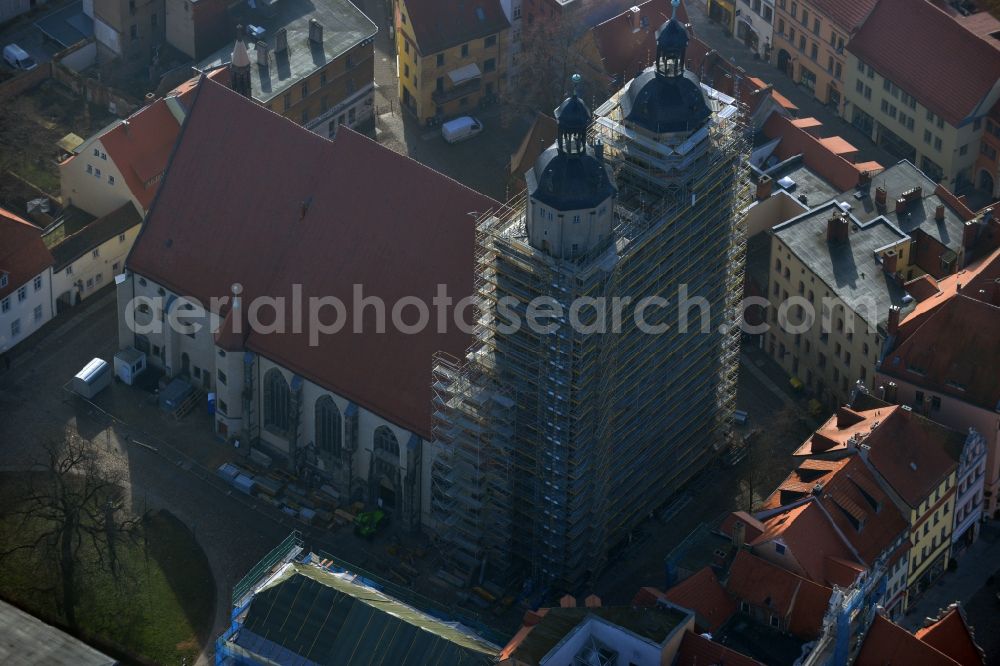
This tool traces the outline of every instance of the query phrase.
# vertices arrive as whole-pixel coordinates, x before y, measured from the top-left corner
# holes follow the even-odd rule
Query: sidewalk
[[[911,631],[921,628],[926,617],[936,617],[940,611],[957,600],[966,605],[979,590],[986,584],[989,577],[1000,570],[1000,524],[992,521],[983,526],[979,538],[958,561],[957,571],[946,571],[907,614],[901,623],[905,628]]]
[[[875,145],[871,139],[838,115],[834,109],[821,103],[775,66],[767,62],[754,58],[752,52],[738,40],[727,36],[721,26],[708,20],[703,3],[695,1],[686,4],[695,36],[713,48],[721,56],[744,69],[749,75],[760,78],[766,83],[773,84],[774,88],[799,107],[798,117],[815,117],[823,123],[822,134],[826,136],[839,135],[858,149],[857,162],[874,160],[887,167],[895,164],[900,160]]]

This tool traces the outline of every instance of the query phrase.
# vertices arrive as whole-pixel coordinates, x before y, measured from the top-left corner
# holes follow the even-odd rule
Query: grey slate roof
[[[838,202],[830,202],[773,228],[775,235],[830,289],[831,295],[839,298],[873,327],[885,321],[890,305],[902,306],[905,292],[900,284],[884,272],[875,257],[875,251],[908,238],[907,236],[880,216],[863,223],[853,216],[847,241],[831,243],[827,242],[827,222],[838,209]],[[824,296],[819,289],[813,287],[818,301]]]
[[[268,67],[258,65],[253,40],[248,40],[247,48],[251,63],[251,89],[254,98],[266,103],[283,93],[289,88],[320,69],[358,44],[374,37],[379,29],[364,13],[348,0],[253,0],[258,9],[252,11],[246,3],[239,3],[235,19],[245,25],[253,25],[265,28],[266,32],[262,41],[266,41],[269,49]],[[229,62],[235,41],[230,42],[199,65],[199,69],[209,69]],[[323,46],[312,45],[309,40],[309,21],[316,19],[323,27]],[[287,30],[288,53],[279,55],[275,50],[276,34],[281,27]],[[355,81],[360,89],[365,81]],[[267,6],[274,15],[268,16]]]
[[[483,666],[496,663],[501,649],[458,625],[441,621],[372,588],[353,582],[350,576],[330,572],[310,564],[290,563],[254,596],[242,627],[232,640],[245,650],[280,663],[327,664],[334,666],[350,666],[391,664],[395,666]]]
[[[907,308],[906,293],[898,283],[885,274],[874,256],[874,251],[913,235],[918,229],[939,241],[950,249],[957,250],[961,245],[964,221],[935,191],[937,185],[909,161],[904,160],[875,176],[862,195],[856,189],[840,194],[831,201],[774,228],[774,233],[809,267],[830,287],[830,291],[867,320],[867,309],[858,305],[870,303],[877,307],[877,321],[867,321],[873,326],[885,323],[890,304]],[[836,207],[837,202],[850,204],[852,221],[849,241],[845,244],[828,244],[826,240],[827,221]],[[916,187],[921,188],[921,199],[907,207],[904,213],[895,213],[895,200],[905,192]],[[880,214],[874,202],[875,189],[881,186],[887,190],[887,211]],[[939,204],[945,204],[945,219],[939,223],[934,217]]]
[[[6,666],[35,666],[43,664],[47,666],[110,666],[118,663],[116,660],[98,651],[68,634],[5,602],[0,601],[0,662]]]
[[[946,202],[934,194],[937,184],[909,161],[903,160],[875,176],[870,185],[870,196],[859,199],[854,197],[854,191],[844,193],[839,199],[852,205],[852,213],[864,223],[879,215],[873,200],[875,188],[882,185],[888,192],[888,211],[884,216],[901,229],[904,233],[911,234],[918,228],[955,251],[961,244],[964,222],[951,208],[946,205],[944,222],[939,223],[934,219],[937,206]],[[920,187],[922,191],[922,198],[919,206],[913,205],[902,215],[897,215],[894,211],[896,198],[913,187]]]

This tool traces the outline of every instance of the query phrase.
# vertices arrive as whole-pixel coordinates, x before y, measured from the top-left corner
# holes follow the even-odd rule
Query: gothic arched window
[[[277,430],[283,433],[289,430],[290,423],[291,399],[289,387],[282,374],[278,369],[273,368],[264,375],[264,425]]]
[[[342,423],[340,410],[330,396],[326,395],[317,399],[315,406],[315,440],[318,450],[322,453],[340,455],[342,439]]]

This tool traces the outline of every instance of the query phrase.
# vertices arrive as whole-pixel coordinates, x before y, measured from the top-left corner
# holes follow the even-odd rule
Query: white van
[[[29,54],[16,44],[9,44],[3,48],[3,56],[4,60],[10,67],[21,70],[31,70],[37,67],[37,63]]]
[[[483,129],[482,123],[474,117],[468,116],[463,116],[447,122],[442,125],[442,137],[449,143],[454,143],[468,139],[481,133]]]

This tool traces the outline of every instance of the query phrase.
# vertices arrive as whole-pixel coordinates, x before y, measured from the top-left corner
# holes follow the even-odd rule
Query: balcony
[[[444,80],[439,78],[439,88],[432,93],[432,100],[439,105],[479,91],[481,84],[481,72],[477,64],[471,63],[448,72],[447,77],[451,84],[451,88],[445,89],[440,85]]]
[[[479,91],[482,87],[480,77],[445,90],[435,90],[432,94],[432,100],[439,105],[458,99]]]

